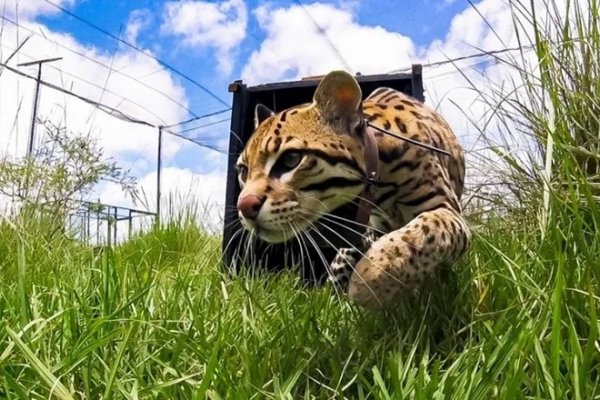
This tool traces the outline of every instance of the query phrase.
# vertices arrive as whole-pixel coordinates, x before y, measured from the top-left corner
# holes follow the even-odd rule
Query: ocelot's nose
[[[265,197],[261,197],[254,195],[248,195],[238,200],[237,207],[245,219],[254,220],[256,219],[265,200]]]

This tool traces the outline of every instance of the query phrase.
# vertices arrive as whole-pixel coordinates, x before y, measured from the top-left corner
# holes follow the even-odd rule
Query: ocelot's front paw
[[[388,260],[376,259],[365,257],[357,262],[354,274],[352,274],[347,285],[347,292],[350,299],[355,303],[367,309],[376,310],[384,308],[392,303],[398,289],[402,286],[394,276],[389,272],[391,269]]]
[[[328,281],[333,287],[336,293],[345,293],[347,289],[356,261],[358,254],[355,250],[348,248],[344,248],[339,250],[336,256],[330,265],[328,273]]]

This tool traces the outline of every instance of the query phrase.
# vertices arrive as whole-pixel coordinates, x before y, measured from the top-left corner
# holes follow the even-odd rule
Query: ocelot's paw
[[[359,252],[350,248],[341,248],[330,265],[329,270],[328,282],[332,285],[336,293],[345,293],[355,265],[359,256]]]

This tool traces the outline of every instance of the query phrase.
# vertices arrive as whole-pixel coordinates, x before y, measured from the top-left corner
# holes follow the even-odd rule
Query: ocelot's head
[[[288,109],[275,114],[263,105],[258,105],[255,110],[255,130],[237,161],[238,178],[242,189],[238,198],[237,209],[243,226],[247,229],[253,231],[263,240],[273,243],[284,242],[315,223],[320,217],[353,200],[365,189],[365,160],[363,146],[362,94],[359,85],[350,74],[340,71],[333,71],[323,78],[315,92],[312,103]]]

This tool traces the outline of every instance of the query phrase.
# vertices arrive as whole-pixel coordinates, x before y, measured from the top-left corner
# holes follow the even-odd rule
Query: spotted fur
[[[448,151],[450,156],[428,150],[374,130],[379,149],[379,179],[373,191],[375,204],[361,248],[351,247],[340,249],[329,269],[329,279],[333,284],[345,289],[350,298],[366,308],[380,308],[393,304],[401,294],[416,288],[442,266],[454,262],[467,250],[470,238],[469,228],[461,215],[460,199],[463,191],[465,168],[463,151],[447,122],[430,107],[403,93],[384,87],[375,90],[363,102],[360,88],[352,76],[338,70],[327,75],[319,84],[312,103],[291,108],[275,114],[261,105],[256,111],[256,129],[237,161],[241,190],[238,204],[242,225],[270,243],[283,242],[312,227],[320,217],[355,199],[363,193],[366,183],[363,118],[377,126]],[[255,214],[247,212],[249,198],[253,203]]]

